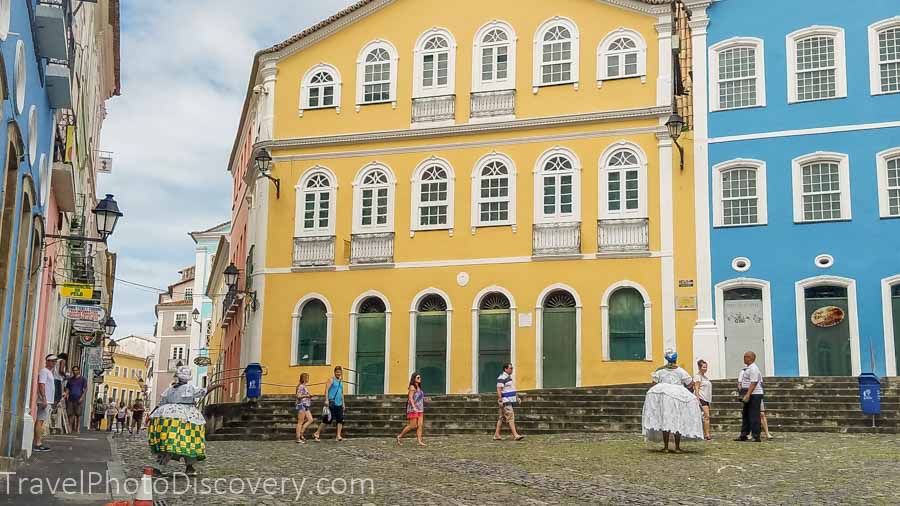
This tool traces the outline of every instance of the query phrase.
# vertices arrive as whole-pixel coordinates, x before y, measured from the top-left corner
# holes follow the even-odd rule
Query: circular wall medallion
[[[745,272],[749,270],[751,266],[751,261],[746,257],[738,257],[733,260],[731,265],[733,269],[738,272]]]
[[[470,278],[468,273],[466,272],[459,272],[456,279],[457,283],[460,287],[464,287],[468,285]]]
[[[831,255],[823,254],[817,256],[814,261],[816,267],[824,269],[832,267],[834,263],[834,259]]]

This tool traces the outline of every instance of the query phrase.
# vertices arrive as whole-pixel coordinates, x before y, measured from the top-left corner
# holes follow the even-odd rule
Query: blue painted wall
[[[768,225],[715,228],[710,214],[713,285],[742,276],[771,282],[775,374],[784,376],[799,374],[795,293],[794,282],[813,276],[830,275],[856,279],[862,372],[870,371],[870,345],[875,354],[875,373],[885,374],[884,337],[880,280],[900,273],[900,219],[879,218],[875,153],[900,146],[900,126],[851,131],[724,142],[716,141],[723,136],[900,121],[900,93],[871,96],[869,80],[868,25],[900,14],[900,2],[893,0],[870,0],[854,3],[814,0],[721,0],[709,9],[708,45],[738,36],[762,38],[765,46],[766,106],[709,113],[709,183],[712,190],[712,166],[736,158],[759,159],[767,163]],[[811,25],[839,26],[845,30],[848,97],[791,104],[787,100],[786,34]],[[794,224],[791,159],[817,151],[828,151],[849,154],[852,221]],[[833,267],[824,270],[813,265],[815,256],[828,253],[836,259]],[[745,256],[753,262],[748,272],[735,272],[731,266],[733,258]],[[710,195],[710,213],[714,206]]]

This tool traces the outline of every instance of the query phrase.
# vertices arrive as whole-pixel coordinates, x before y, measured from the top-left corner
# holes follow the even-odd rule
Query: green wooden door
[[[646,356],[644,301],[642,295],[635,288],[623,288],[614,292],[609,299],[608,317],[609,327],[609,351],[611,360],[644,360]]]
[[[385,351],[386,317],[384,313],[370,313],[357,315],[357,341],[356,360],[357,380],[357,394],[379,394],[384,393]]]
[[[850,319],[847,295],[847,289],[842,287],[825,286],[805,289],[805,310],[807,338],[808,371],[810,376],[848,376],[852,375],[850,332]],[[838,308],[839,310],[822,308]]]
[[[509,309],[479,310],[478,332],[478,391],[482,393],[495,392],[497,383],[496,378],[500,375],[502,366],[511,360],[511,338],[510,334],[511,314]]]
[[[447,313],[444,311],[418,313],[416,323],[416,353],[415,368],[422,377],[423,387],[428,394],[441,394],[446,393],[446,349]]]
[[[543,355],[543,388],[575,387],[576,381],[576,310],[573,306],[561,308],[544,308],[543,313],[542,331]]]
[[[894,349],[897,368],[900,369],[900,285],[892,286],[892,303],[894,338]]]

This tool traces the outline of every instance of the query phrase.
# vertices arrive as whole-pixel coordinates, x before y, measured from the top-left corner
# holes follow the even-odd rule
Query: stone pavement
[[[663,454],[636,435],[609,434],[539,436],[520,442],[493,442],[489,436],[426,437],[427,448],[417,448],[414,439],[407,439],[401,447],[386,439],[325,440],[300,446],[292,442],[244,441],[210,442],[206,461],[199,464],[200,478],[192,481],[180,476],[154,484],[168,505],[287,504],[294,502],[305,504],[701,504],[900,504],[900,439],[895,435],[785,434],[761,444],[731,442],[731,435],[721,434],[711,443],[687,443],[683,454]],[[124,438],[117,444],[128,477],[139,477],[142,467],[152,461],[145,440]],[[181,464],[170,464],[169,471],[181,471]]]

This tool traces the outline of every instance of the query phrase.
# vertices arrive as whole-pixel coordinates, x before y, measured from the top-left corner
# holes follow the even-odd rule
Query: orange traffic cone
[[[152,480],[153,471],[153,467],[145,467],[139,488],[133,502],[133,506],[153,506],[153,478]]]

